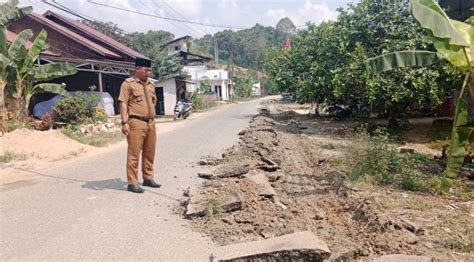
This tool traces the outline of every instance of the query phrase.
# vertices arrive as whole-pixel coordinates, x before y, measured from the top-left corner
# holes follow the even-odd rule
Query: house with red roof
[[[7,37],[9,42],[13,41],[18,33],[26,29],[31,29],[35,36],[43,29],[48,32],[47,43],[49,48],[41,53],[37,63],[42,64],[62,62],[69,62],[77,65],[78,72],[74,75],[53,80],[52,82],[65,83],[67,91],[89,91],[90,86],[95,85],[100,92],[107,92],[113,97],[114,101],[115,112],[119,113],[119,108],[117,99],[119,94],[121,82],[132,75],[134,68],[134,62],[136,58],[147,58],[146,56],[134,50],[106,35],[96,30],[81,22],[48,10],[44,15],[33,13],[23,18],[8,25],[7,30]],[[49,94],[36,98],[36,102],[46,100],[52,97],[52,94]],[[156,94],[160,99],[164,99],[163,94]],[[31,45],[30,41],[27,45]]]

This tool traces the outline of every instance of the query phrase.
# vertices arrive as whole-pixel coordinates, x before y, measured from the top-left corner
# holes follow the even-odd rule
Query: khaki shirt
[[[127,103],[128,107],[128,115],[134,115],[144,117],[153,118],[155,115],[155,107],[157,99],[156,96],[155,88],[152,82],[148,79],[146,83],[141,82],[138,78],[132,77],[125,80],[122,84],[120,88],[120,94],[118,98],[119,101]]]

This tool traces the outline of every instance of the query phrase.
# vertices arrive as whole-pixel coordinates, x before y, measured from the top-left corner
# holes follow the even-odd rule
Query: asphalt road
[[[49,260],[144,260],[167,261],[209,261],[209,257],[215,248],[209,239],[191,230],[183,218],[173,213],[173,209],[178,203],[184,189],[198,184],[197,172],[206,170],[195,164],[203,156],[210,155],[217,156],[238,141],[238,132],[247,126],[252,115],[258,112],[259,100],[230,105],[206,114],[196,119],[188,119],[177,125],[174,130],[158,135],[157,154],[155,163],[156,179],[164,185],[159,189],[146,188],[145,194],[134,194],[126,191],[125,161],[126,157],[126,145],[119,146],[113,151],[80,159],[39,171],[28,179],[5,185],[0,188],[0,260]]]

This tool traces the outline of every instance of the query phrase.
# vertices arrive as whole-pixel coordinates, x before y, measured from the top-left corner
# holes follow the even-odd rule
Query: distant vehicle
[[[53,115],[53,108],[58,102],[64,98],[65,96],[57,95],[52,98],[48,100],[38,103],[33,107],[33,116],[37,118],[41,118],[47,114]],[[108,116],[114,116],[115,114],[114,105],[114,101],[111,95],[106,92],[102,92],[102,102],[105,112]],[[94,95],[100,96],[101,92],[83,91],[77,91],[73,92],[67,92],[72,96],[83,95],[86,97],[90,97]],[[101,106],[100,102],[94,106]]]
[[[173,119],[176,120],[176,119],[181,117],[181,118],[185,119],[191,114],[192,110],[192,103],[187,102],[187,100],[183,100],[185,101],[177,101],[177,102],[174,109],[174,115]]]

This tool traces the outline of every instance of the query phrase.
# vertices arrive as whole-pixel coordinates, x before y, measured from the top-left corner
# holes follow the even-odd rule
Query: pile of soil
[[[220,159],[205,159],[198,164],[213,166],[213,173],[199,175],[207,180],[201,189],[191,195],[191,200],[196,197],[207,207],[207,216],[188,217],[194,229],[209,236],[220,245],[271,238],[299,231],[311,230],[327,243],[332,252],[331,259],[351,260],[389,254],[408,254],[417,255],[428,254],[438,258],[453,259],[447,255],[449,250],[437,250],[445,247],[428,247],[422,243],[424,232],[412,222],[401,218],[399,214],[385,209],[369,192],[362,192],[345,181],[345,175],[334,168],[331,160],[342,155],[338,146],[350,143],[348,136],[354,129],[346,123],[335,123],[300,115],[292,111],[285,111],[284,106],[273,100],[252,120],[249,129],[240,132],[240,143],[226,151]],[[228,195],[239,195],[243,203],[232,209],[219,209],[219,202]]]
[[[25,156],[26,159],[34,159],[51,161],[55,161],[69,158],[88,151],[92,148],[91,147],[80,143],[67,137],[58,130],[38,131],[27,129],[18,129],[3,135],[5,136],[0,137],[0,156],[8,152]]]

